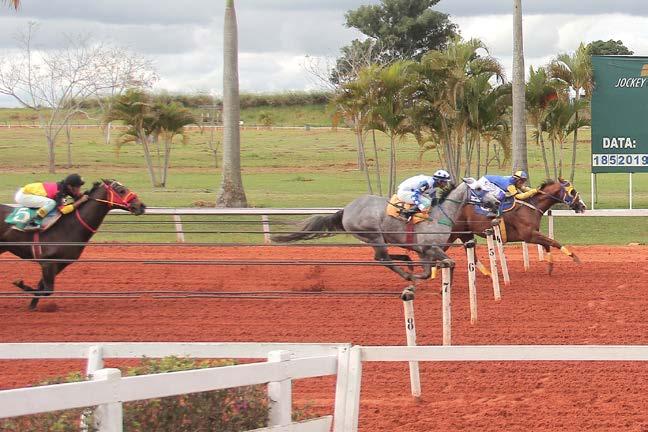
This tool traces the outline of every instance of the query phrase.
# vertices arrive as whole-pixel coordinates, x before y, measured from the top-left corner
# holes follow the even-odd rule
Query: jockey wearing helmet
[[[22,206],[32,208],[38,208],[36,217],[42,219],[57,206],[62,215],[72,212],[88,199],[87,195],[82,195],[80,190],[84,183],[82,177],[78,174],[70,174],[66,178],[59,182],[44,182],[30,183],[19,189],[15,196],[16,203]],[[64,201],[67,196],[73,197],[76,201],[71,204],[65,204]]]
[[[526,200],[537,194],[539,190],[526,186],[525,184],[528,180],[528,175],[525,171],[519,170],[510,176],[501,176],[489,175],[483,176],[489,181],[497,186],[505,192],[505,195],[509,200],[505,200],[501,203],[504,207],[506,201],[510,201],[511,199]]]
[[[433,176],[419,175],[408,178],[399,185],[397,191],[397,195],[400,200],[406,203],[415,205],[418,211],[427,211],[432,205],[437,203],[450,186],[451,175],[446,171],[441,169],[435,172]]]

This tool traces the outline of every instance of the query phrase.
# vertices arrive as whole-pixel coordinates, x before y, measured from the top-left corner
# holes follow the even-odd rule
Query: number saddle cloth
[[[430,214],[426,211],[420,211],[414,214],[410,220],[409,215],[403,215],[403,212],[409,212],[414,206],[413,204],[409,204],[404,202],[398,198],[398,197],[395,193],[390,200],[387,206],[386,210],[386,214],[397,219],[416,224],[428,219]]]
[[[4,222],[12,226],[12,228],[19,231],[45,231],[55,224],[59,220],[62,215],[57,209],[52,210],[44,219],[36,218],[37,208],[19,207],[5,218]]]

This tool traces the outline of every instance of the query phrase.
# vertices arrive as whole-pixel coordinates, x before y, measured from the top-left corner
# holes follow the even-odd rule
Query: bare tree
[[[104,115],[110,111],[115,98],[121,96],[128,89],[150,89],[159,78],[154,69],[152,61],[123,47],[115,46],[106,46],[97,60],[97,74],[100,81],[106,84],[106,89],[97,95],[97,102]],[[105,144],[110,144],[112,122],[105,124],[104,136]]]
[[[112,47],[107,49],[103,44],[93,44],[88,36],[68,37],[66,45],[59,50],[41,51],[34,48],[34,36],[38,26],[33,22],[28,24],[27,29],[18,36],[18,55],[0,59],[0,94],[10,95],[23,106],[35,112],[44,131],[47,144],[49,172],[54,173],[56,169],[56,141],[74,116],[86,113],[84,107],[87,100],[101,94],[109,94],[126,86],[132,82],[138,82],[135,75],[120,74],[121,80],[114,79],[109,72],[117,54]],[[127,62],[124,57],[118,62]]]
[[[19,8],[20,4],[20,0],[2,0],[3,5],[4,4],[8,3],[11,6],[16,10]]]

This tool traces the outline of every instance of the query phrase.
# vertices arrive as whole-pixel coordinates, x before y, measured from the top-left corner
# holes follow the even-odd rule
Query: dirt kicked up
[[[395,274],[382,267],[359,266],[159,265],[131,263],[78,263],[67,268],[57,280],[57,291],[115,292],[158,291],[244,292],[255,291],[289,291],[304,294],[286,298],[188,298],[160,299],[148,294],[139,298],[91,299],[45,299],[37,312],[27,312],[28,300],[0,298],[0,342],[180,341],[249,342],[334,342],[364,345],[405,345],[402,303],[398,297],[331,295],[312,294],[319,292],[396,292],[407,286]],[[408,367],[406,363],[364,363],[359,427],[363,431],[530,431],[582,430],[648,431],[648,364],[637,362],[535,362],[421,363],[422,397],[418,402],[409,397]],[[648,247],[575,247],[583,262],[579,265],[564,256],[557,257],[553,276],[547,276],[544,263],[538,262],[532,247],[532,270],[523,272],[520,248],[507,247],[512,286],[503,288],[503,301],[496,304],[488,278],[478,276],[479,322],[470,326],[465,256],[458,247],[450,252],[458,260],[453,286],[453,344],[648,344]],[[212,260],[216,259],[271,260],[295,258],[313,260],[372,260],[370,248],[298,247],[241,247],[220,249],[189,247],[88,247],[83,259]],[[0,388],[20,387],[85,367],[82,361],[1,361]],[[440,280],[419,283],[415,305],[419,346],[441,344],[441,313]],[[321,413],[332,413],[335,383],[333,377],[295,382],[294,405],[311,407]],[[9,254],[0,257],[0,294],[16,292],[10,281],[23,276],[28,283],[38,281],[36,264],[8,262]],[[484,259],[483,246],[477,252]],[[120,363],[107,361],[109,367]]]

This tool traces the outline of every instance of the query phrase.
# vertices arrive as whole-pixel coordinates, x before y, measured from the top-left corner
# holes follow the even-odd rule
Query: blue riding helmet
[[[521,170],[519,170],[515,172],[512,177],[517,180],[528,180],[528,175],[525,171]]]

